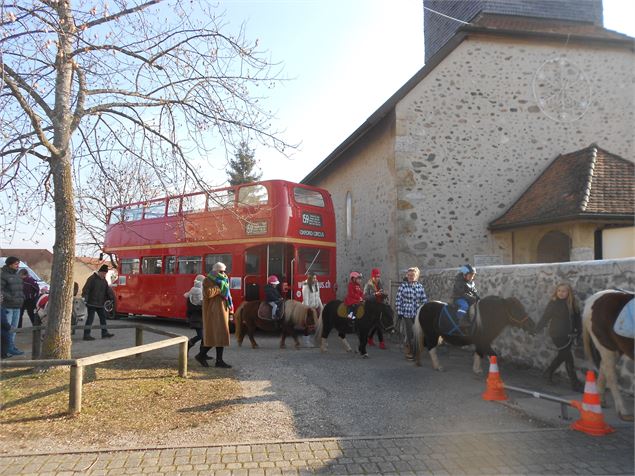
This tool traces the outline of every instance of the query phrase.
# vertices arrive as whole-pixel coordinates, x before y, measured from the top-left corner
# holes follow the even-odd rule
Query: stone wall
[[[395,211],[396,193],[395,189],[393,139],[394,135],[394,116],[390,113],[370,131],[343,153],[336,163],[330,167],[315,184],[328,190],[332,197],[336,218],[337,268],[338,297],[343,298],[347,290],[348,275],[353,270],[363,273],[365,279],[369,276],[371,268],[380,267],[387,278],[397,272],[389,265],[396,263],[395,252]],[[352,204],[351,237],[347,236],[347,194],[350,194]]]
[[[481,37],[472,37],[463,42],[414,87],[396,106],[395,163],[398,189],[397,232],[399,239],[398,270],[414,264],[422,268],[451,267],[474,261],[474,255],[494,255],[500,257],[503,264],[510,264],[512,241],[495,240],[487,225],[506,211],[558,155],[582,149],[593,143],[628,160],[635,159],[635,138],[632,133],[635,123],[635,96],[630,92],[635,78],[635,57],[632,51],[591,46]],[[586,79],[582,82],[591,89],[593,98],[584,114],[575,121],[556,121],[541,110],[534,96],[537,72],[546,62],[560,57],[581,70]],[[579,242],[576,247],[589,247],[587,243]]]
[[[548,264],[531,264],[483,267],[479,268],[476,281],[480,296],[497,295],[504,297],[512,296],[520,299],[532,320],[538,322],[556,285],[561,282],[569,282],[573,288],[581,309],[586,299],[596,292],[606,289],[617,288],[635,290],[635,258],[614,260],[588,261]],[[555,349],[546,331],[534,337],[518,329],[507,328],[494,342],[494,348],[502,357],[542,369],[546,368],[556,353]],[[424,271],[422,278],[428,297],[435,300],[448,301],[451,295],[453,281],[458,269],[451,269]],[[622,356],[618,365],[621,388],[632,395],[634,391],[633,372],[633,361]],[[559,372],[564,372],[564,366],[560,367]]]

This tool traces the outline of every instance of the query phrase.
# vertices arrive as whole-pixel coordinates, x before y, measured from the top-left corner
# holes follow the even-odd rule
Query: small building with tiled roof
[[[593,144],[583,149],[556,157],[505,213],[490,223],[489,227],[498,241],[507,242],[510,255],[505,260],[514,263],[547,262],[559,262],[579,259],[635,256],[635,167],[632,163]],[[615,243],[613,236],[619,236],[624,242],[620,245]]]
[[[517,257],[525,262],[537,259],[535,252],[516,252],[522,234],[489,227],[528,190],[556,157],[585,149],[595,141],[621,163],[635,160],[635,95],[635,40],[605,29],[598,23],[479,13],[457,29],[423,67],[327,157],[302,181],[330,190],[336,212],[338,281],[345,282],[351,270],[367,273],[378,266],[386,278],[399,279],[402,271],[410,266],[431,269],[458,267],[466,262],[477,264],[512,264]],[[615,223],[594,216],[585,220],[589,228],[581,238],[579,227],[572,231],[570,259],[593,259],[602,255],[595,252],[608,226]],[[567,180],[580,179],[581,172],[575,169]],[[587,210],[595,204],[592,185]],[[578,201],[579,190],[569,200]],[[626,212],[633,203],[623,202]]]
[[[0,256],[4,257],[13,256],[17,257],[34,271],[47,283],[51,284],[51,270],[53,258],[53,254],[47,249],[29,249],[7,248],[0,248]],[[80,289],[91,274],[95,272],[104,261],[96,258],[86,257],[76,257],[73,265],[74,281],[80,285]],[[112,268],[112,264],[108,261],[104,263],[107,264]],[[116,274],[116,269],[111,272]]]

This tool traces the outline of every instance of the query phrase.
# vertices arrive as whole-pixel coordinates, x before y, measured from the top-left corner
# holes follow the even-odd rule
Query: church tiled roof
[[[502,216],[490,223],[489,229],[497,230],[577,219],[608,219],[631,224],[635,221],[635,164],[604,150],[593,144],[584,149],[558,156],[543,172],[536,180]]]
[[[619,40],[634,41],[629,36],[607,29],[592,23],[553,19],[505,15],[499,14],[484,13],[477,16],[470,24],[473,29],[484,29],[490,32],[500,31],[530,34],[544,34],[576,37],[579,38],[596,39]]]

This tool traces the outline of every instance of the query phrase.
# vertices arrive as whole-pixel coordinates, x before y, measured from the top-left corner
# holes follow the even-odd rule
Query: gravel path
[[[471,371],[471,354],[460,349],[443,349],[438,353],[447,371],[442,373],[432,371],[427,355],[419,368],[405,359],[397,344],[389,342],[387,351],[369,347],[370,359],[363,359],[355,353],[346,353],[335,333],[329,338],[329,351],[322,354],[318,348],[295,349],[289,340],[287,349],[278,349],[279,337],[261,333],[256,336],[261,348],[253,350],[247,342],[240,348],[233,342],[226,351],[225,360],[234,366],[228,371],[210,368],[207,372],[232,376],[240,382],[242,391],[225,402],[233,411],[220,413],[212,425],[203,424],[158,435],[122,434],[108,442],[110,447],[144,447],[187,444],[238,443],[325,437],[382,436],[453,432],[473,432],[534,429],[543,426],[521,413],[502,405],[483,401],[484,377],[475,377]],[[73,356],[88,355],[133,345],[135,331],[115,329],[116,338],[88,343],[80,340],[74,343]],[[185,335],[193,334],[184,326],[155,321],[139,321],[146,324]],[[40,450],[59,448],[64,442],[42,441],[37,444]],[[176,358],[176,347],[159,351],[162,358]],[[86,441],[74,441],[75,449],[91,447],[89,434]],[[191,369],[201,369],[191,351],[189,363]],[[208,411],[203,402],[196,411]],[[356,345],[356,336],[349,336],[349,342]],[[155,338],[147,335],[143,337],[147,343]]]

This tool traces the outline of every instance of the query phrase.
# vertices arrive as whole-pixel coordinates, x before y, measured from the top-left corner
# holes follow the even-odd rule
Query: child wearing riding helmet
[[[357,307],[364,299],[364,293],[360,283],[362,276],[359,272],[354,271],[350,273],[347,293],[344,300],[344,304],[348,307],[348,318],[355,319],[355,311]]]
[[[457,307],[457,317],[460,321],[468,318],[468,313],[469,307],[475,304],[480,298],[478,294],[474,280],[476,273],[476,269],[469,264],[465,264],[459,269],[459,273],[455,277],[452,297],[454,302]]]
[[[364,299],[367,301],[383,303],[387,295],[384,291],[381,281],[381,271],[377,268],[373,268],[371,271],[371,276],[364,287]],[[371,331],[368,337],[368,345],[373,346],[375,345],[374,338],[374,334],[377,333],[380,349],[386,349],[382,332],[379,327],[375,327]]]
[[[275,319],[279,318],[279,311],[282,307],[283,298],[279,290],[278,286],[280,283],[278,278],[275,274],[268,277],[268,282],[264,289],[265,297],[265,301],[271,306],[272,310],[272,318]]]

